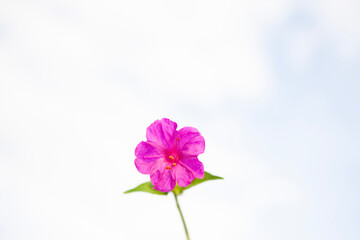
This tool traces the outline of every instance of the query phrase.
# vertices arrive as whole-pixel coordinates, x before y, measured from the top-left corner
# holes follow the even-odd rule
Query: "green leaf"
[[[206,181],[213,180],[223,179],[222,177],[216,176],[211,174],[207,172],[205,172],[204,177],[203,179],[199,179],[197,178],[193,180],[191,184],[190,184],[186,187],[180,187],[176,184],[175,188],[172,190],[174,193],[174,194],[178,195],[182,194],[182,192],[190,188]],[[125,192],[124,191],[125,194],[135,192],[146,192],[154,194],[163,195],[167,195],[168,193],[169,192],[164,192],[158,191],[152,188],[154,187],[150,181],[145,183],[144,183],[132,189]]]
[[[221,179],[221,180],[224,178],[217,176],[213,175],[207,172],[205,172],[204,177],[203,179],[199,179],[197,178],[193,180],[191,184],[190,184],[186,187],[179,187],[177,184],[176,186],[172,191],[177,195],[179,195],[184,191],[190,188],[206,181],[212,180],[216,180]]]
[[[167,195],[168,193],[169,192],[164,192],[158,191],[152,188],[154,187],[151,182],[147,182],[142,184],[141,184],[136,187],[125,192],[124,192],[125,194],[135,192],[146,192],[154,194],[163,195]]]

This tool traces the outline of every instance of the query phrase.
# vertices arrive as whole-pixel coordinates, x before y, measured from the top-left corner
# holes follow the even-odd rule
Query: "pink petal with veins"
[[[166,157],[165,156],[162,150],[152,145],[147,142],[140,142],[137,146],[135,150],[135,156],[137,157],[135,160],[135,164],[139,172],[145,174],[150,174],[152,168],[156,162],[160,159],[164,159]]]
[[[173,169],[173,173],[176,181],[179,186],[181,187],[185,187],[189,185],[195,178],[194,174],[185,167],[179,164],[177,164]]]
[[[184,155],[193,156],[197,156],[205,151],[205,141],[203,137],[200,133],[196,128],[188,127],[184,127],[178,131],[178,135],[180,146],[180,150]]]
[[[178,163],[188,169],[190,171],[191,171],[194,176],[194,178],[197,178],[202,179],[204,176],[204,167],[202,163],[202,162],[199,161],[197,157],[192,157],[187,159],[183,159]]]
[[[176,133],[177,124],[169,119],[164,118],[160,120],[157,120],[148,127],[147,130],[146,135],[147,141],[152,142],[160,146],[165,149],[169,149],[172,148],[175,143]]]
[[[153,172],[150,176],[151,181],[154,186],[154,189],[160,191],[164,192],[168,192],[172,190],[175,186],[176,184],[175,180],[172,175],[171,171],[166,169],[165,171],[161,172],[161,170],[157,170]]]

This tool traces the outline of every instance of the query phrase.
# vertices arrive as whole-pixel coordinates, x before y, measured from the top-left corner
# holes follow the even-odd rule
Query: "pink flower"
[[[169,119],[164,118],[153,123],[147,129],[146,135],[147,141],[143,141],[138,144],[135,150],[135,164],[139,172],[143,174],[150,174],[150,178],[155,190],[165,192],[169,192],[175,187],[176,183],[181,187],[186,187],[196,178],[204,178],[204,168],[202,163],[198,160],[197,156],[205,151],[205,141],[197,129],[190,127],[185,127],[177,131],[177,124]]]

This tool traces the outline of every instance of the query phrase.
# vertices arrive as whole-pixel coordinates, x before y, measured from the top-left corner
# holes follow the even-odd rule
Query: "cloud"
[[[129,239],[129,235],[141,238],[183,239],[181,222],[171,199],[148,195],[123,196],[122,192],[149,178],[137,173],[133,165],[133,150],[137,143],[145,138],[145,129],[153,120],[164,116],[176,118],[182,126],[195,124],[207,138],[206,165],[215,174],[226,175],[226,182],[205,184],[199,192],[194,191],[183,197],[185,216],[194,216],[192,232],[196,236],[217,239],[225,234],[229,240],[241,236],[245,239],[265,239],[270,237],[258,231],[258,225],[265,213],[279,206],[287,206],[280,213],[288,209],[301,209],[303,202],[303,188],[284,176],[279,176],[257,151],[248,149],[246,144],[259,125],[250,125],[235,118],[239,105],[265,100],[275,85],[264,37],[273,29],[282,24],[298,5],[292,5],[284,1],[259,2],[217,1],[126,1],[84,2],[76,0],[28,3],[2,2],[0,10],[0,66],[0,187],[0,224],[2,237],[16,239]],[[324,2],[306,4],[320,23],[313,28],[300,31],[289,37],[287,56],[295,67],[306,67],[320,41],[317,34],[319,29],[333,37],[333,41],[346,56],[355,48],[358,30],[354,28],[358,16],[351,10],[349,16],[345,10],[338,13]],[[203,217],[213,205],[222,210],[211,213],[215,221]],[[355,36],[349,51],[343,49],[350,36]],[[161,230],[154,228],[150,221],[162,224]],[[353,5],[349,2],[342,5],[340,9],[349,9]],[[210,226],[218,231],[207,232],[205,226]],[[254,145],[263,143],[258,139],[253,141]],[[337,36],[343,31],[345,36]],[[281,223],[281,215],[276,220]]]

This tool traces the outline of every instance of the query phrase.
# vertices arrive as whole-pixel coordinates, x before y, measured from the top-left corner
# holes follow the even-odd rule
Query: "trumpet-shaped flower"
[[[202,163],[198,160],[197,156],[205,151],[205,141],[203,137],[196,128],[189,127],[185,127],[177,131],[177,123],[165,118],[154,122],[147,128],[146,137],[147,141],[143,141],[138,144],[135,150],[135,165],[139,172],[143,174],[150,174],[150,178],[155,190],[166,192],[171,191],[177,184],[181,187],[186,187],[196,178],[204,178],[204,168]]]

